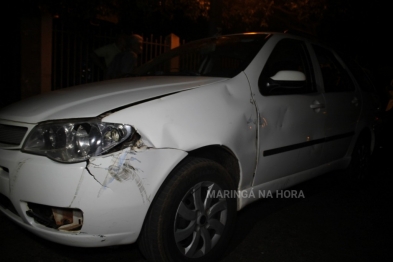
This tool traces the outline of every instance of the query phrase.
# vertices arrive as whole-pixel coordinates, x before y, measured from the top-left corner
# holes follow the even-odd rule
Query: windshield
[[[245,69],[263,45],[267,36],[266,34],[252,34],[248,35],[241,35],[223,36],[215,38],[210,38],[191,42],[169,51],[157,57],[136,69],[133,75],[138,76],[171,76],[176,75],[187,76],[202,76],[223,77],[230,78],[235,76]]]

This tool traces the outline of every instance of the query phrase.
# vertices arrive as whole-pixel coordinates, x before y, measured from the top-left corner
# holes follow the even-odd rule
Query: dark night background
[[[277,10],[268,16],[267,26],[261,28],[261,20],[244,24],[240,17],[226,18],[232,24],[222,24],[202,16],[191,17],[191,11],[184,6],[184,0],[160,1],[175,3],[171,8],[153,9],[158,0],[134,1],[119,0],[115,1],[105,0],[84,1],[80,0],[59,1],[41,0],[17,0],[7,4],[2,21],[3,29],[3,39],[2,58],[0,107],[21,99],[25,88],[29,86],[29,78],[22,77],[22,68],[31,67],[28,74],[35,75],[38,69],[23,63],[27,43],[31,49],[40,44],[38,39],[25,39],[26,29],[22,19],[40,16],[43,8],[60,17],[79,23],[95,23],[99,26],[116,26],[118,30],[130,33],[167,35],[172,32],[187,42],[211,35],[212,29],[219,25],[224,35],[248,31],[279,31],[294,29],[313,34],[316,38],[343,53],[350,55],[375,75],[377,87],[380,91],[393,79],[392,20],[393,2],[384,0],[363,1],[353,0],[323,0],[327,8],[314,13],[308,21],[298,21],[296,17],[298,10],[288,14]],[[304,191],[306,199],[270,199],[250,205],[239,213],[237,228],[229,252],[222,261],[386,261],[393,261],[392,248],[392,228],[391,202],[393,198],[391,165],[393,140],[390,136],[393,129],[391,121],[381,132],[381,137],[372,159],[373,177],[367,185],[349,186],[340,180],[341,171],[328,174],[299,185],[295,189]],[[20,228],[4,216],[0,214],[0,261],[145,261],[134,244],[110,248],[84,249],[59,245],[39,238]],[[120,18],[116,25],[98,19],[93,7],[105,3],[107,10],[117,13]],[[222,17],[219,9],[213,16]],[[30,54],[29,58],[34,59],[34,54]],[[110,5],[111,1],[120,5]],[[257,13],[256,17],[264,15]]]
[[[30,79],[20,71],[29,70],[28,74],[33,75],[40,72],[32,64],[28,70],[27,62],[34,61],[41,51],[39,39],[27,38],[30,28],[23,23],[27,18],[38,17],[44,12],[48,12],[58,19],[66,20],[81,26],[94,23],[101,27],[110,26],[127,33],[163,35],[174,33],[186,42],[210,36],[218,25],[222,30],[222,34],[227,34],[251,31],[270,31],[299,30],[311,34],[320,41],[327,44],[337,50],[350,55],[376,75],[379,87],[386,85],[393,76],[393,56],[391,35],[393,24],[392,19],[393,1],[377,0],[365,2],[353,0],[344,1],[332,0],[324,0],[314,1],[300,0],[294,1],[276,0],[274,6],[269,12],[256,8],[254,13],[250,16],[248,4],[254,8],[256,3],[273,2],[269,0],[250,0],[246,1],[240,0],[226,1],[216,0],[199,2],[211,2],[209,11],[206,16],[201,15],[196,8],[188,3],[197,3],[196,1],[174,0],[169,1],[149,0],[94,0],[90,1],[76,0],[63,1],[59,0],[17,0],[7,3],[7,15],[3,17],[3,32],[12,32],[3,38],[3,48],[5,55],[2,60],[1,85],[3,91],[0,107],[37,93],[25,91],[29,86]],[[116,24],[101,20],[100,17],[117,17]],[[288,3],[299,3],[298,8],[290,9]],[[30,52],[29,59],[26,58],[26,52]],[[37,53],[33,50],[37,44]]]

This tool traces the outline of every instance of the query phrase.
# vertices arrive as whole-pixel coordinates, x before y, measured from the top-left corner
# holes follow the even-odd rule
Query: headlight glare
[[[90,150],[90,140],[89,135],[85,129],[84,130],[83,125],[80,125],[77,130],[75,135],[76,137],[76,143],[78,150],[78,152],[84,156],[86,156],[89,154]],[[94,143],[94,136],[92,139],[93,145]]]
[[[25,142],[22,150],[25,152],[43,155],[60,162],[78,162],[83,161],[93,156],[101,155],[131,137],[133,130],[131,126],[127,125],[112,123],[101,122],[96,120],[65,122],[55,122],[39,124],[31,131]]]

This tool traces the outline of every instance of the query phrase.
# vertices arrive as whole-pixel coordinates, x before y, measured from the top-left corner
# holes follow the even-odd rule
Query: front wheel
[[[222,166],[210,160],[198,158],[188,158],[178,166],[164,183],[152,204],[147,216],[138,242],[142,252],[149,261],[213,261],[224,252],[234,228],[236,213],[236,197],[231,191],[236,190],[236,186],[232,178]]]

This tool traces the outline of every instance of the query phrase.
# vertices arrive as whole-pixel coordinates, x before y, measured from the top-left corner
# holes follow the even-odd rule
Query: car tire
[[[151,206],[144,223],[138,242],[141,251],[148,261],[214,261],[225,251],[234,229],[237,210],[237,203],[236,196],[223,192],[235,192],[236,185],[233,179],[223,167],[215,162],[207,159],[188,157],[178,165],[164,183],[157,194]]]
[[[347,171],[348,173],[348,178],[351,184],[357,184],[365,182],[368,177],[370,170],[371,151],[370,140],[366,135],[361,135],[358,139],[356,143],[352,152],[350,165]]]

